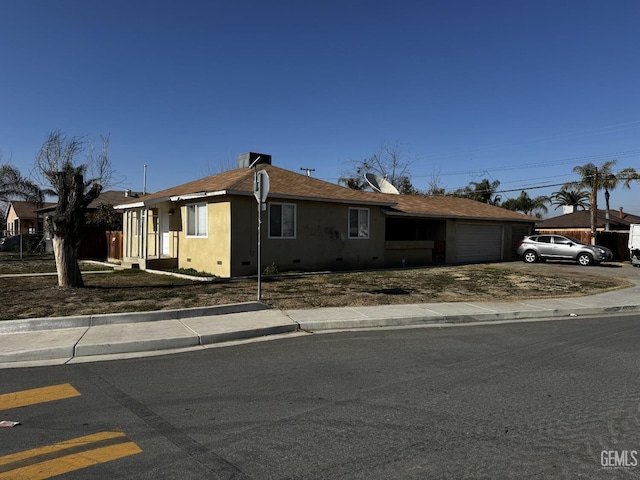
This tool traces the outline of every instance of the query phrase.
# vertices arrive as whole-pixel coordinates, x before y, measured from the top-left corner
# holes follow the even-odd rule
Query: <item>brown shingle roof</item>
[[[311,201],[344,202],[359,204],[379,205],[387,208],[388,213],[441,218],[474,218],[533,222],[535,219],[526,215],[468,199],[451,197],[424,197],[408,195],[397,195],[358,191],[270,165],[260,165],[259,169],[268,171],[270,185],[269,198],[286,198],[307,199]],[[120,203],[125,208],[127,204],[138,205],[142,202],[146,205],[171,198],[201,193],[225,192],[229,194],[253,195],[254,169],[241,168],[204,178],[125,202]]]
[[[88,206],[89,209],[96,208],[101,204],[112,205],[116,205],[132,198],[125,196],[125,191],[108,190],[108,191],[101,192],[99,196],[91,202]],[[130,195],[136,195],[140,196],[142,194],[135,192],[131,192]]]
[[[394,201],[375,193],[352,190],[338,185],[270,165],[260,165],[258,170],[266,170],[269,176],[269,197],[286,198],[297,198],[313,200],[338,201],[357,203],[371,203],[392,205]],[[254,169],[240,168],[204,178],[125,202],[121,202],[121,205],[143,202],[148,204],[158,200],[200,193],[226,192],[230,194],[236,194],[253,195]]]
[[[87,208],[92,209],[98,208],[101,204],[110,205],[115,205],[123,203],[126,200],[136,200],[140,193],[132,192],[130,197],[125,196],[125,191],[117,191],[111,190],[102,192],[101,192],[99,196],[90,203]],[[48,212],[53,211],[56,207],[58,203],[45,203],[43,207],[38,209],[37,212]]]
[[[13,208],[15,212],[17,217],[23,219],[36,219],[37,217],[36,211],[38,211],[42,208],[48,208],[52,206],[55,207],[56,203],[45,203],[39,208],[32,203],[25,201],[11,201],[10,204]]]
[[[591,223],[590,216],[591,212],[588,210],[580,210],[575,212],[558,216],[537,222],[536,228],[541,229],[554,228],[558,229],[577,228],[590,228]],[[620,214],[618,210],[610,210],[610,227],[615,230],[628,230],[631,223],[640,223],[640,217],[635,215],[623,212],[622,218],[620,218]],[[605,210],[597,210],[597,228],[604,228],[605,224]]]
[[[425,197],[406,195],[393,195],[397,202],[395,206],[389,209],[390,213],[412,214],[416,215],[434,217],[457,218],[475,218],[532,222],[536,219],[527,215],[473,200],[462,198],[443,196],[433,196]]]

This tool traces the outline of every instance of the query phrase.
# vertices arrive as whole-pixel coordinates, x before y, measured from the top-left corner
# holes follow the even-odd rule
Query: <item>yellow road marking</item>
[[[18,479],[39,480],[114,460],[142,452],[143,451],[122,432],[102,432],[43,447],[0,457],[0,479]]]
[[[47,402],[74,397],[82,395],[70,384],[62,384],[54,386],[45,387],[9,393],[0,395],[0,411]]]

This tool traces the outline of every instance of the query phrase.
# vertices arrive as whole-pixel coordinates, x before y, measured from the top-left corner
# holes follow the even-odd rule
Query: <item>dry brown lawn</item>
[[[441,302],[463,302],[586,295],[631,286],[626,280],[605,274],[596,267],[577,269],[561,265],[535,265],[524,268],[519,262],[487,265],[451,266],[379,271],[304,275],[284,275],[262,278],[262,301],[276,308],[286,310],[325,307]],[[2,294],[2,319],[32,318],[171,309],[219,305],[252,301],[257,300],[257,283],[255,279],[250,280],[202,282],[133,270],[123,270],[105,273],[86,272],[83,276],[86,286],[82,289],[59,289],[56,276],[38,276],[0,277],[0,290]],[[52,267],[32,262],[29,267],[0,263],[0,274],[33,271],[52,271]]]

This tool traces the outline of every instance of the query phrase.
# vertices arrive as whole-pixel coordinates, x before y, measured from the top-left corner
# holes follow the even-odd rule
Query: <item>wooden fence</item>
[[[107,255],[108,259],[123,260],[123,231],[106,231],[107,247]]]

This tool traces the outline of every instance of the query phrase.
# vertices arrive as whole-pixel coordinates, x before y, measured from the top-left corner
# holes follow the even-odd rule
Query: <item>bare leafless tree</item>
[[[397,143],[382,143],[378,151],[373,155],[363,160],[355,160],[349,161],[350,170],[340,178],[344,180],[353,179],[361,179],[365,173],[372,173],[384,178],[392,184],[402,193],[412,193],[415,191],[411,184],[411,178],[410,167],[414,162],[410,153],[403,148]],[[351,182],[357,185],[361,184],[358,182]]]
[[[427,180],[427,190],[425,191],[425,195],[430,196],[441,196],[446,194],[446,189],[441,186],[440,169],[436,170],[437,169],[433,168],[431,173]]]
[[[36,157],[35,172],[51,189],[58,201],[55,212],[46,219],[47,228],[52,235],[59,286],[63,288],[84,286],[78,263],[77,251],[85,232],[87,207],[100,193],[104,186],[108,185],[113,175],[112,167],[107,153],[109,141],[108,137],[102,137],[102,146],[99,154],[95,155],[93,145],[84,137],[75,136],[70,138],[57,129],[48,134],[44,143]]]

